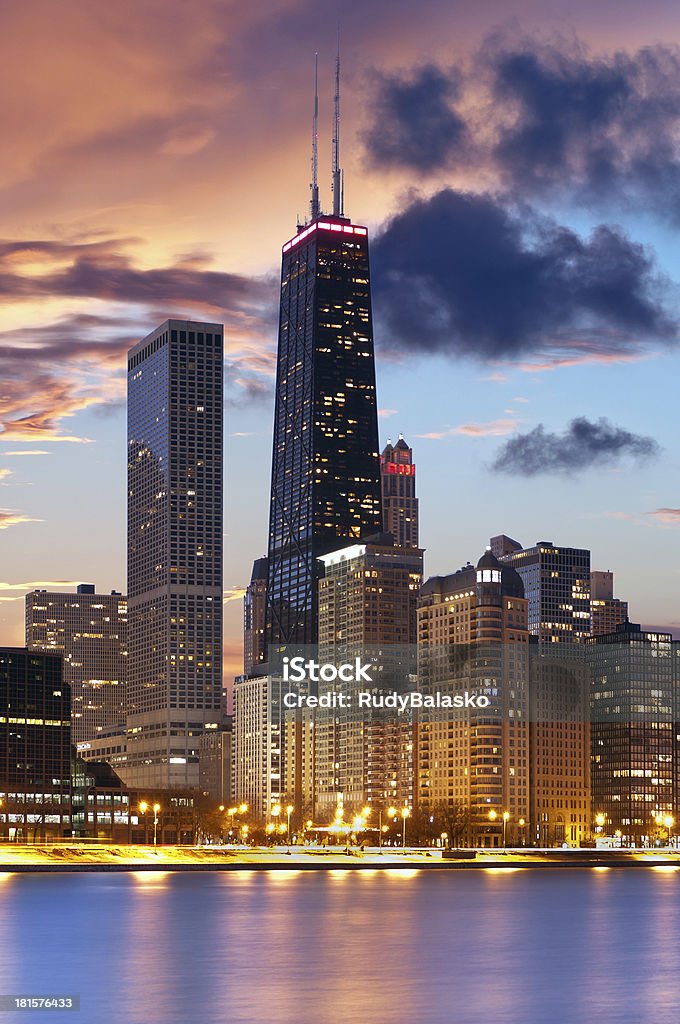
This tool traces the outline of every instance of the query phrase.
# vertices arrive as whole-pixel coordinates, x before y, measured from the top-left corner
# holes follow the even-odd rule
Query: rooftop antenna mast
[[[310,210],[311,208],[311,220],[314,221],[320,216],[320,211],[318,181],[318,52],[315,56],[315,87],[312,132],[312,149],[311,166],[312,170],[311,195]]]
[[[334,107],[334,125],[332,145],[332,181],[333,203],[333,216],[339,217],[344,215],[344,186],[343,173],[339,166],[340,122],[340,29],[338,25],[338,37],[336,63]]]

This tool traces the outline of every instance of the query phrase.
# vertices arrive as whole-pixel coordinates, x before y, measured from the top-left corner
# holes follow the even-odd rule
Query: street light
[[[393,806],[389,806],[387,812],[388,818],[393,820],[397,814],[397,809]],[[389,831],[389,825],[385,830],[385,831]],[[382,826],[381,831],[382,833]]]
[[[519,820],[519,826],[522,831],[521,836],[521,845],[524,846],[525,842],[524,830],[526,822],[523,816]]]
[[[671,832],[674,822],[674,818],[670,815],[666,815],[663,819],[663,823],[668,830],[668,846],[671,847]]]
[[[600,812],[596,814],[595,821],[596,825],[600,832],[603,828],[605,823],[606,817],[604,813]]]
[[[507,823],[510,818],[510,814],[507,810],[504,811],[502,816],[503,820],[503,844],[504,850],[507,846],[506,841],[506,835]]]
[[[291,815],[294,809],[293,805],[289,805],[286,807],[287,819],[287,828],[288,840],[290,844],[290,821]]]
[[[159,803],[154,803],[153,807],[154,815],[154,850],[157,846],[157,839],[158,815],[159,810],[160,812],[161,807]]]
[[[401,811],[403,822],[403,850],[406,846],[406,820],[409,816],[410,812],[408,807],[404,806]]]
[[[139,802],[139,813],[144,815],[144,819],[149,806],[144,799]],[[144,845],[146,842],[146,821],[144,820]]]

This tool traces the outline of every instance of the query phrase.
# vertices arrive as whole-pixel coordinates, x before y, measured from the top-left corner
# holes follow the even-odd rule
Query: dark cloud
[[[127,252],[131,239],[112,239],[89,244],[70,244],[50,241],[0,242],[0,294],[13,300],[64,297],[86,297],[126,303],[160,303],[171,309],[190,309],[221,316],[236,324],[242,316],[260,312],[272,300],[270,283],[264,280],[208,269],[195,258],[162,268],[138,269]],[[46,267],[43,273],[21,274],[24,262]],[[65,264],[55,270],[52,263],[57,259]]]
[[[104,414],[120,408],[125,398],[126,354],[131,345],[168,317],[211,319],[225,324],[230,402],[255,398],[267,391],[274,364],[271,348],[275,334],[276,288],[271,280],[213,271],[205,254],[188,253],[166,268],[138,269],[128,252],[136,240],[124,238],[72,243],[55,241],[0,241],[0,303],[21,300],[41,301],[65,297],[107,300],[113,304],[111,316],[76,314],[38,328],[29,327],[0,333],[0,441],[81,441],[86,439],[64,430],[63,421],[86,408]]]
[[[675,326],[663,306],[653,261],[648,252],[615,227],[599,226],[586,239],[527,208],[513,213],[493,196],[444,190],[427,199],[418,199],[390,221],[373,246],[375,308],[382,324],[383,345],[412,353],[426,351],[488,359],[549,352],[583,357],[593,353],[609,359],[635,351],[641,343],[652,338],[675,338]]]
[[[372,104],[372,123],[362,137],[370,165],[381,167],[409,168],[423,172],[448,165],[456,156],[460,157],[470,145],[466,123],[453,106],[460,93],[460,75],[454,70],[448,73],[430,64],[416,69],[411,77],[406,78],[395,75],[376,74],[375,98]]]
[[[499,450],[492,466],[494,470],[528,477],[546,473],[570,474],[583,469],[616,464],[623,458],[641,459],[657,455],[660,450],[659,446],[653,438],[632,433],[601,418],[596,423],[582,416],[571,421],[562,435],[546,431],[541,424],[525,434],[519,434],[504,443]]]
[[[680,51],[673,47],[651,46],[632,54],[617,53],[607,58],[593,57],[581,50],[533,44],[508,48],[504,45],[487,55],[496,102],[513,110],[513,122],[502,129],[491,156],[509,187],[524,194],[581,188],[595,198],[609,202],[615,189],[618,198],[636,199],[674,216],[680,215],[680,150],[677,143],[680,126]]]
[[[464,71],[430,65],[413,67],[410,79],[376,75],[371,100],[367,105],[371,120],[362,137],[371,164],[386,168],[399,166],[417,173],[434,173],[450,167],[454,155],[458,166],[470,166],[497,181],[511,196],[541,196],[550,200],[570,198],[611,207],[633,204],[673,218],[680,218],[680,48],[652,45],[631,53],[624,52],[595,56],[579,43],[562,39],[552,45],[533,38],[521,40],[500,32],[486,41]]]

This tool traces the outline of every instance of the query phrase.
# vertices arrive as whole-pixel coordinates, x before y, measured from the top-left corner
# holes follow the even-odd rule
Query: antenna
[[[340,29],[338,25],[338,34],[335,83],[334,112],[334,127],[332,143],[332,181],[333,203],[333,216],[338,217],[344,215],[344,186],[339,165],[340,123]]]
[[[313,115],[312,136],[312,151],[311,164],[312,170],[311,195],[310,208],[312,221],[318,219],[320,212],[318,181],[318,52],[315,56],[315,82]]]

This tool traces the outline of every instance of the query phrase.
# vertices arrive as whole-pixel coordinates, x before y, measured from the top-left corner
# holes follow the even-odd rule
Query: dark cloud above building
[[[446,72],[431,64],[417,68],[410,77],[377,73],[373,76],[375,96],[372,106],[372,123],[364,133],[363,140],[369,164],[383,168],[403,168],[426,172],[433,167],[444,167],[467,152],[471,146],[471,140],[464,120],[454,108],[460,93],[461,76],[455,69]]]
[[[601,224],[586,238],[527,207],[512,210],[492,195],[464,193],[446,189],[428,198],[418,198],[394,217],[372,244],[374,303],[383,346],[415,354],[425,352],[488,359],[504,359],[538,353],[615,358],[638,351],[647,340],[675,338],[676,326],[663,304],[659,277],[650,253],[617,228]]]
[[[497,454],[492,466],[494,470],[510,474],[530,477],[542,474],[573,474],[578,471],[595,467],[613,466],[628,458],[639,460],[652,457],[659,453],[660,447],[653,438],[633,433],[611,423],[605,418],[594,421],[581,417],[572,420],[562,434],[548,432],[541,424],[525,434],[517,434],[502,445]]]
[[[645,208],[675,219],[680,218],[680,49],[666,45],[647,46],[637,51],[595,55],[579,42],[562,38],[552,43],[500,32],[490,37],[464,67],[415,66],[401,78],[379,75],[374,78],[371,122],[362,137],[371,164],[388,169],[398,165],[423,175],[449,169],[455,154],[458,166],[470,166],[491,177],[512,196],[529,195],[555,200],[571,199],[596,205]],[[427,138],[429,125],[445,129],[441,140]]]
[[[632,54],[619,52],[607,57],[594,57],[579,47],[529,45],[500,47],[486,55],[495,101],[514,110],[513,122],[501,128],[498,139],[491,156],[508,188],[521,193],[582,191],[589,198],[610,203],[615,189],[619,201],[635,202],[676,218],[680,215],[680,50],[662,46],[646,47]]]

